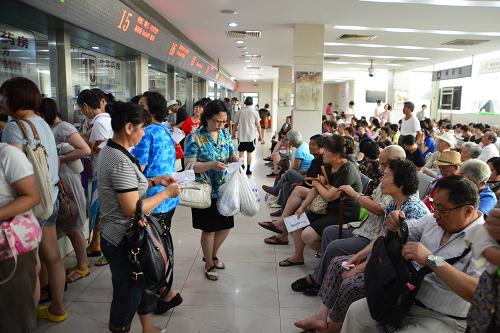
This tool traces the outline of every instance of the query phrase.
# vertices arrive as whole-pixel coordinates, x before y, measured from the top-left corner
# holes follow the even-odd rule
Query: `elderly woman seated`
[[[297,187],[291,195],[279,220],[275,222],[263,222],[258,224],[264,228],[282,234],[286,232],[284,225],[284,218],[295,214],[300,217],[319,194],[327,202],[326,215],[315,214],[308,211],[307,216],[312,225],[304,229],[304,236],[309,242],[316,245],[312,247],[319,251],[322,232],[327,226],[339,224],[340,194],[339,186],[344,185],[350,185],[356,192],[361,192],[362,187],[360,174],[356,166],[347,160],[347,156],[352,152],[352,148],[342,136],[334,135],[325,139],[323,161],[333,166],[328,181],[330,185],[325,187],[326,179],[313,181],[313,188],[310,190],[303,187]],[[280,262],[281,267],[304,264],[303,251],[305,246],[302,236],[303,229],[299,229],[293,232],[295,244],[295,251],[293,256]],[[360,205],[351,198],[346,198],[344,205],[344,218],[346,222],[356,221],[359,217]],[[276,237],[267,239],[266,243],[279,244],[280,239]]]
[[[477,144],[473,142],[465,142],[461,147],[460,154],[461,152],[461,161],[464,162],[471,159],[475,159],[478,158],[481,153],[481,147]]]
[[[353,256],[340,256],[333,259],[330,264],[327,273],[322,282],[320,292],[322,303],[313,316],[307,319],[294,323],[297,327],[310,331],[328,330],[326,332],[339,332],[350,303],[365,297],[364,282],[364,269],[366,265],[366,259],[371,250],[376,237],[362,250]],[[418,187],[417,171],[415,165],[408,160],[396,159],[389,161],[381,182],[381,193],[392,196],[392,201],[385,211],[385,219],[392,211],[403,211],[407,219],[418,219],[430,213],[416,194]],[[328,323],[328,316],[332,322]]]
[[[496,205],[497,199],[495,194],[486,184],[491,175],[491,171],[488,165],[484,162],[478,159],[472,159],[463,163],[460,169],[459,173],[473,182],[478,187],[480,198],[479,205],[479,209],[486,217],[490,210]]]

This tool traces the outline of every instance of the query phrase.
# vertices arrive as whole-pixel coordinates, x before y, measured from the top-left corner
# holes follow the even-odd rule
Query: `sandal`
[[[270,236],[272,237],[265,238],[264,241],[266,244],[275,245],[287,245],[290,243],[287,241],[285,241],[276,236]]]
[[[214,267],[217,269],[224,269],[226,268],[224,263],[216,257],[213,257],[212,259],[214,262],[217,261],[217,263],[214,263]],[[205,262],[206,262],[205,258],[202,258],[202,261]]]
[[[101,256],[95,263],[96,266],[103,266],[108,265],[108,263],[107,259],[103,256]]]
[[[65,310],[63,315],[60,316],[51,314],[49,311],[49,306],[42,306],[37,308],[37,314],[38,318],[45,319],[46,319],[54,323],[58,323],[63,321],[67,319],[68,317],[68,312]]]
[[[278,263],[280,267],[284,267],[299,266],[304,265],[304,262],[293,262],[289,259],[291,258],[288,258]]]
[[[95,251],[88,248],[87,249],[87,257],[98,257],[102,256],[102,251]]]
[[[207,279],[213,281],[217,281],[218,279],[218,275],[216,271],[215,270],[215,266],[213,266],[208,269],[209,270],[205,269],[205,275]]]
[[[309,276],[297,280],[291,284],[291,287],[293,291],[300,292],[304,292],[309,289],[317,287],[317,285],[312,279],[311,275],[307,275]],[[314,283],[310,284],[308,278],[308,277]]]
[[[69,273],[67,273],[66,280],[69,283],[71,283],[83,278],[87,277],[90,273],[90,269],[88,266],[86,269],[82,270],[77,267],[75,267],[71,269]]]
[[[267,221],[269,222],[261,222],[257,223],[260,224],[258,225],[265,229],[279,234],[280,234],[284,233],[274,225],[274,223]]]

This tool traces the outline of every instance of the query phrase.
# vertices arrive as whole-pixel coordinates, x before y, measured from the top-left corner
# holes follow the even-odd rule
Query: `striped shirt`
[[[437,223],[433,215],[428,215],[418,220],[407,220],[409,232],[409,240],[419,242],[431,251],[435,255],[450,259],[461,255],[467,246],[464,240],[466,233],[477,225],[484,223],[484,219],[483,214],[478,211],[480,216],[463,230],[452,235],[446,244],[440,246],[444,231]],[[466,318],[470,304],[455,293],[434,273],[430,273],[423,280],[419,291],[416,298],[427,307],[442,314]],[[472,254],[469,253],[453,265],[455,268],[473,277],[479,277],[482,273],[475,265],[472,259]],[[419,265],[413,262],[414,265],[417,269],[421,269]]]
[[[375,238],[380,232],[382,228],[384,220],[384,216],[378,216],[375,214],[370,212],[367,218],[363,224],[358,228],[353,231],[354,236],[364,237],[371,240]],[[385,211],[385,210],[392,202],[392,196],[388,195],[382,193],[380,183],[373,192],[372,197],[373,200],[380,204],[381,208]]]
[[[103,237],[112,244],[116,246],[121,242],[127,230],[130,219],[126,217],[118,201],[118,193],[122,193],[138,191],[140,199],[145,196],[148,185],[147,180],[138,167],[137,160],[125,149],[121,146],[115,143],[110,139],[107,144],[99,153],[97,173],[98,175],[98,188],[100,200],[100,227]]]

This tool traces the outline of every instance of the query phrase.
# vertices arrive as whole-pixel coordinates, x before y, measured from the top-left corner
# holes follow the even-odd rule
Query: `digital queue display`
[[[187,47],[183,41],[179,40],[163,27],[157,23],[131,9],[124,3],[118,0],[97,1],[93,0],[19,0],[44,12],[59,18],[83,29],[87,30],[132,48],[166,62],[195,75],[211,80],[224,87],[232,90],[236,89],[236,83],[223,73],[219,72],[217,66],[209,63],[194,51]]]

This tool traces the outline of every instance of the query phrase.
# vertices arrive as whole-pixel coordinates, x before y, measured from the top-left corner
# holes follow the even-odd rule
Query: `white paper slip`
[[[287,230],[288,232],[292,232],[296,230],[304,228],[310,225],[310,223],[307,217],[306,213],[304,213],[299,217],[298,218],[296,214],[291,215],[291,216],[284,218],[284,222]]]
[[[195,180],[195,174],[193,170],[185,170],[185,171],[174,173],[172,176],[176,181],[179,184],[184,184],[192,182],[196,181]]]
[[[180,143],[185,137],[185,133],[180,129],[176,127],[174,127],[172,135],[173,135],[173,138],[176,143]]]
[[[242,165],[242,161],[240,160],[241,161],[230,163],[229,163],[226,170],[229,173],[227,174],[231,174],[239,169]]]

